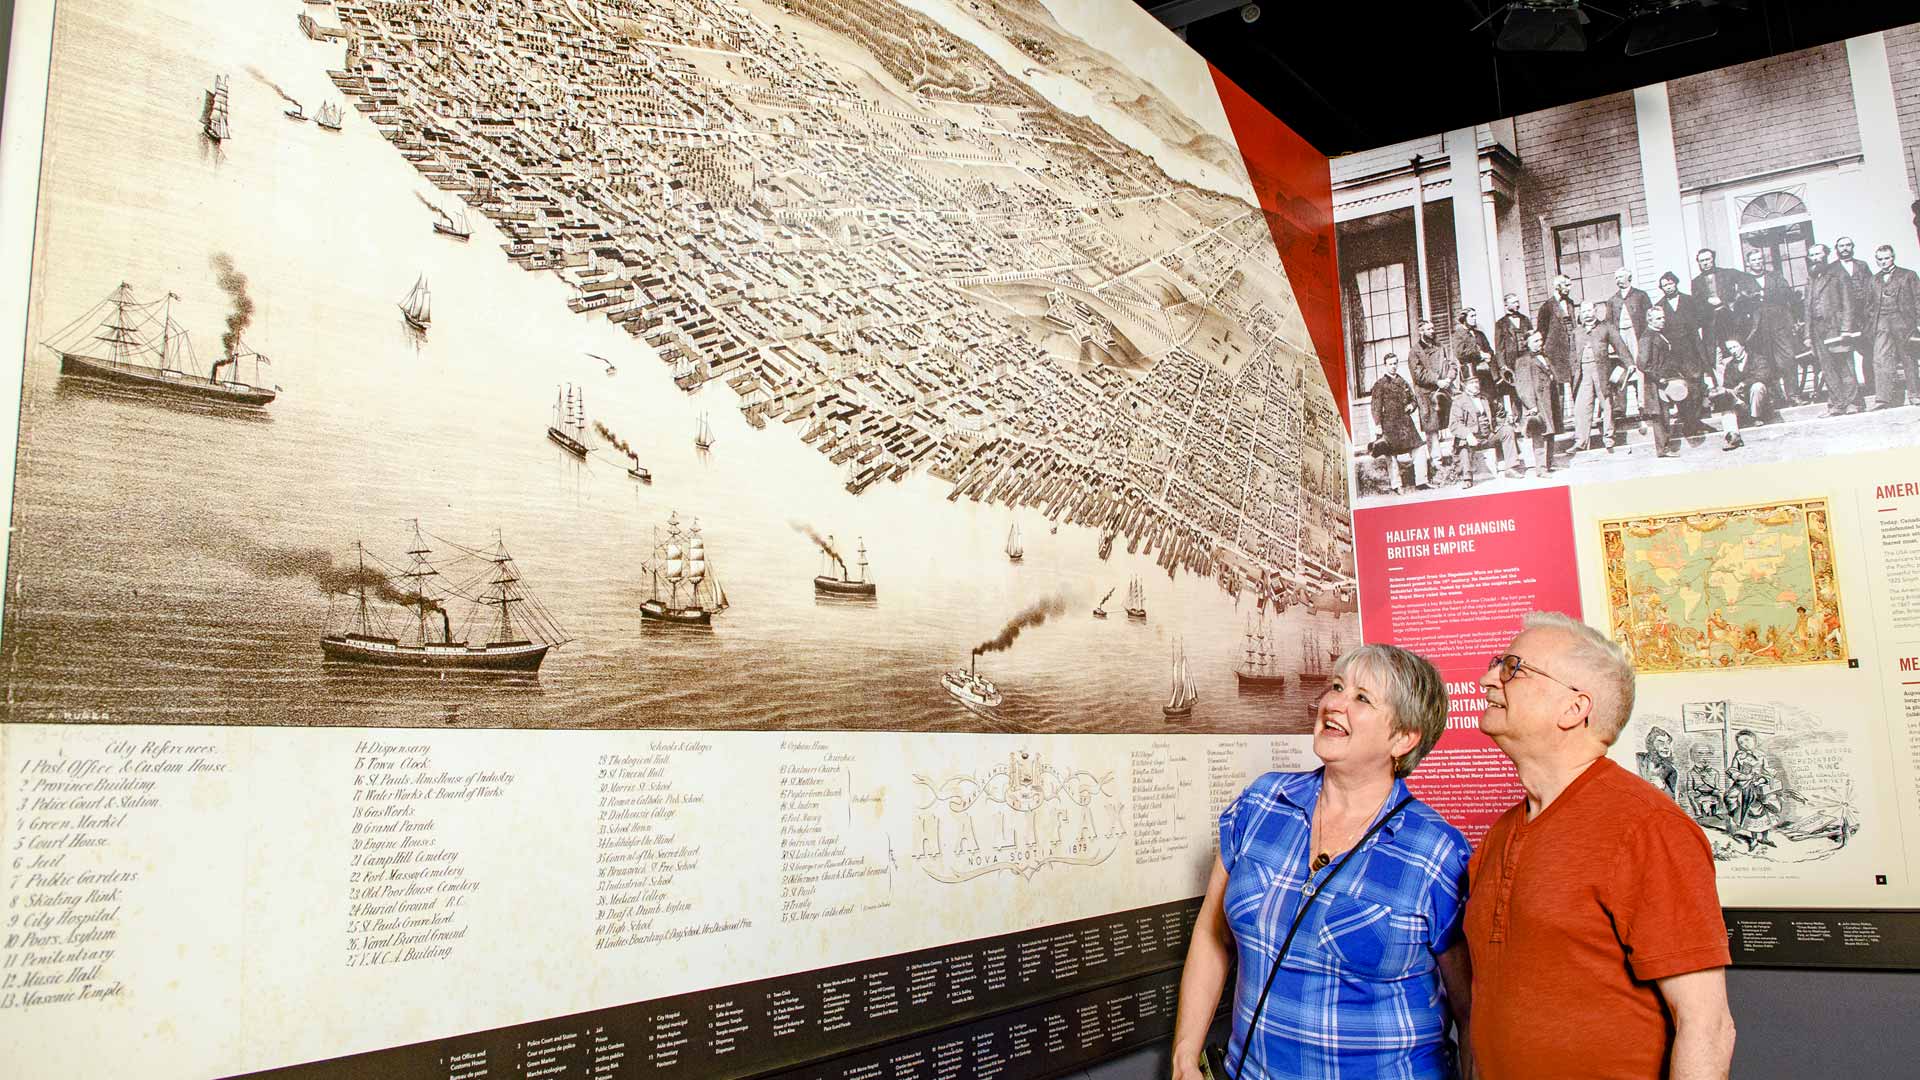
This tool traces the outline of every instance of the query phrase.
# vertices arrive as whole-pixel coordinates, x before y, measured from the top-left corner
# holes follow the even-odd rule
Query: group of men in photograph
[[[1529,318],[1518,295],[1509,293],[1490,340],[1472,307],[1460,311],[1450,346],[1440,344],[1432,320],[1423,318],[1406,358],[1388,354],[1370,398],[1377,433],[1371,453],[1388,459],[1388,489],[1402,489],[1401,460],[1410,457],[1415,487],[1424,488],[1450,464],[1460,486],[1471,487],[1477,475],[1544,476],[1561,456],[1622,447],[1629,420],[1645,425],[1657,457],[1676,456],[1686,437],[1717,434],[1725,451],[1743,447],[1742,428],[1774,422],[1785,407],[1825,400],[1829,417],[1920,403],[1920,273],[1897,265],[1890,245],[1876,248],[1871,266],[1856,257],[1853,239],[1843,236],[1832,245],[1814,244],[1807,249],[1805,290],[1796,289],[1762,249],[1747,249],[1744,271],[1720,266],[1715,250],[1700,249],[1688,290],[1671,270],[1659,276],[1657,297],[1635,286],[1630,269],[1614,271],[1615,291],[1602,299],[1575,299],[1572,278],[1556,275],[1552,293]],[[1563,453],[1556,444],[1563,435],[1572,439]]]

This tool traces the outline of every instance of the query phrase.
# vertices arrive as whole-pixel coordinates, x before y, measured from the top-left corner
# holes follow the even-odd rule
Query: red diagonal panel
[[[1329,160],[1217,70],[1209,65],[1218,93],[1252,183],[1344,423],[1351,430],[1336,261]]]

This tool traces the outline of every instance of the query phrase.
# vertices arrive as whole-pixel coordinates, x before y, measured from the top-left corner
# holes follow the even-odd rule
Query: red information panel
[[[1408,781],[1415,793],[1455,824],[1476,844],[1497,817],[1521,797],[1511,762],[1477,728],[1484,699],[1477,684],[1491,657],[1504,649],[1530,610],[1554,610],[1581,616],[1568,489],[1563,487],[1356,510],[1355,525],[1361,619],[1367,641],[1397,644],[1431,658],[1447,682],[1451,702],[1446,735]]]

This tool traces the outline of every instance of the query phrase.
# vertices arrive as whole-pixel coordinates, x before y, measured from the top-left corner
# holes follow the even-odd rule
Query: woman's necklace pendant
[[[1330,857],[1328,853],[1323,852],[1316,855],[1310,864],[1310,873],[1314,873],[1326,867],[1330,861]]]

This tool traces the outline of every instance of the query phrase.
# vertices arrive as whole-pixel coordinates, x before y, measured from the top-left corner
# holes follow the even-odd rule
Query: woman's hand
[[[1174,1051],[1171,1080],[1204,1080],[1200,1065],[1200,1050],[1185,1050],[1177,1046]]]

